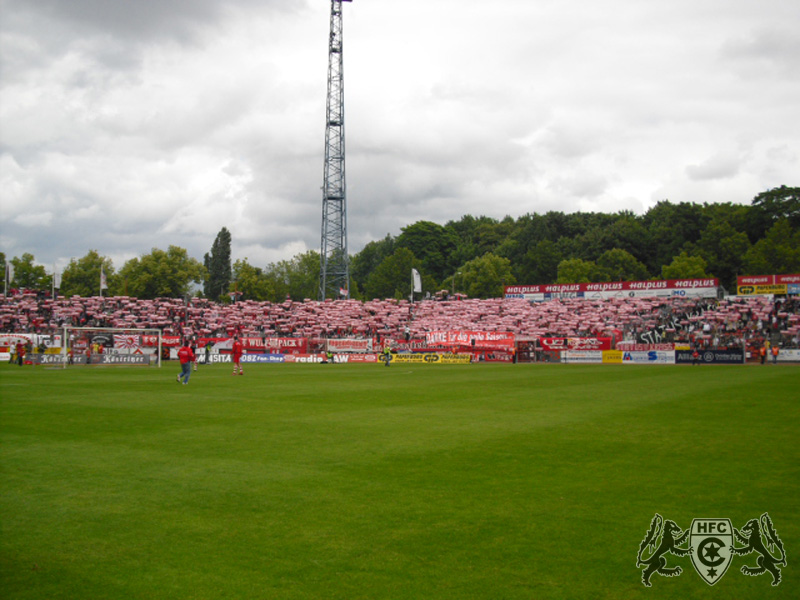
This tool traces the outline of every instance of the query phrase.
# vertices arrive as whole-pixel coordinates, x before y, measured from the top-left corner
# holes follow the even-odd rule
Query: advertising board
[[[742,364],[744,361],[744,351],[739,349],[733,349],[731,350],[706,350],[699,352],[698,362],[705,364]],[[675,351],[675,362],[678,364],[693,364],[692,351]]]
[[[285,357],[281,354],[244,354],[241,358],[241,363],[281,363],[285,362]],[[228,355],[229,361],[231,357]]]
[[[102,354],[100,357],[100,364],[105,365],[148,365],[150,362],[150,355],[142,354]]]
[[[446,354],[424,353],[400,353],[391,355],[390,363],[415,364],[470,364],[472,356],[471,354]],[[377,364],[383,364],[382,360]]]
[[[522,285],[506,286],[504,290],[505,298],[523,298],[527,300],[539,302],[557,298],[577,298],[598,299],[643,297],[715,297],[719,286],[719,280],[715,278],[699,279],[590,283],[568,284]]]
[[[746,295],[785,295],[788,291],[788,286],[784,284],[768,284],[764,285],[743,285],[737,287],[737,294],[741,296]]]
[[[654,350],[659,351],[672,351],[676,349],[675,343],[639,343],[626,341],[617,342],[616,346],[618,350],[627,351],[650,351]]]
[[[373,340],[370,338],[366,339],[326,339],[326,347],[328,351],[336,353],[339,352],[351,352],[356,353],[369,352],[373,352]]]
[[[779,275],[750,275],[737,277],[737,295],[774,295],[797,294],[800,292],[800,274],[781,274]]]
[[[624,351],[622,360],[623,364],[675,364],[675,351],[649,350],[651,351]]]
[[[603,363],[603,352],[599,350],[593,351],[565,351],[563,357],[563,362],[567,363],[598,364]]]
[[[538,340],[542,348],[547,351],[578,350],[588,351],[595,350],[599,351],[612,349],[612,341],[610,337],[587,338],[577,337],[567,338],[543,337]]]
[[[779,353],[777,358],[778,362],[800,362],[800,349],[781,349]]]

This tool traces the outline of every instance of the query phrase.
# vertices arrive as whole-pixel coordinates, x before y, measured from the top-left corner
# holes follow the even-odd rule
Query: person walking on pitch
[[[239,339],[238,335],[234,336],[234,341],[232,347],[233,371],[232,375],[237,375],[237,368],[238,370],[238,375],[243,375],[243,370],[240,363],[243,352],[243,347],[242,343]]]
[[[182,347],[178,350],[178,355],[181,365],[181,372],[177,377],[177,381],[186,385],[188,384],[191,374],[192,364],[196,359],[194,352],[187,341],[184,341]]]

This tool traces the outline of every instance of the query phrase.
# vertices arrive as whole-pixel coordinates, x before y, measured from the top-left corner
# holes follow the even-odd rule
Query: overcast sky
[[[419,219],[444,224],[465,214],[498,218],[551,211],[644,212],[658,201],[749,203],[757,193],[783,184],[800,186],[800,3],[795,0],[492,0],[358,0],[343,4],[349,249],[351,254]],[[174,243],[201,261],[223,225],[233,233],[233,255],[259,267],[320,247],[325,110],[330,1],[321,0],[0,0],[0,250],[10,257],[30,252],[50,270],[95,249],[121,267],[125,260]]]

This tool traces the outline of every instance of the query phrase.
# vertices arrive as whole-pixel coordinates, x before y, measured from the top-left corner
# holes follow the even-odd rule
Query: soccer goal
[[[162,351],[162,332],[158,329],[114,328],[94,327],[74,327],[64,326],[59,359],[64,368],[73,365],[106,366],[120,365],[131,366],[154,366],[161,367]]]

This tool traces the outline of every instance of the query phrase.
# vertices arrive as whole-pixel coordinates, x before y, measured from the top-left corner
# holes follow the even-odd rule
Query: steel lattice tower
[[[326,120],[321,249],[321,261],[319,299],[324,301],[327,297],[338,298],[344,290],[344,296],[349,297],[349,261],[347,239],[344,103],[342,2],[352,0],[332,0],[331,5]]]

